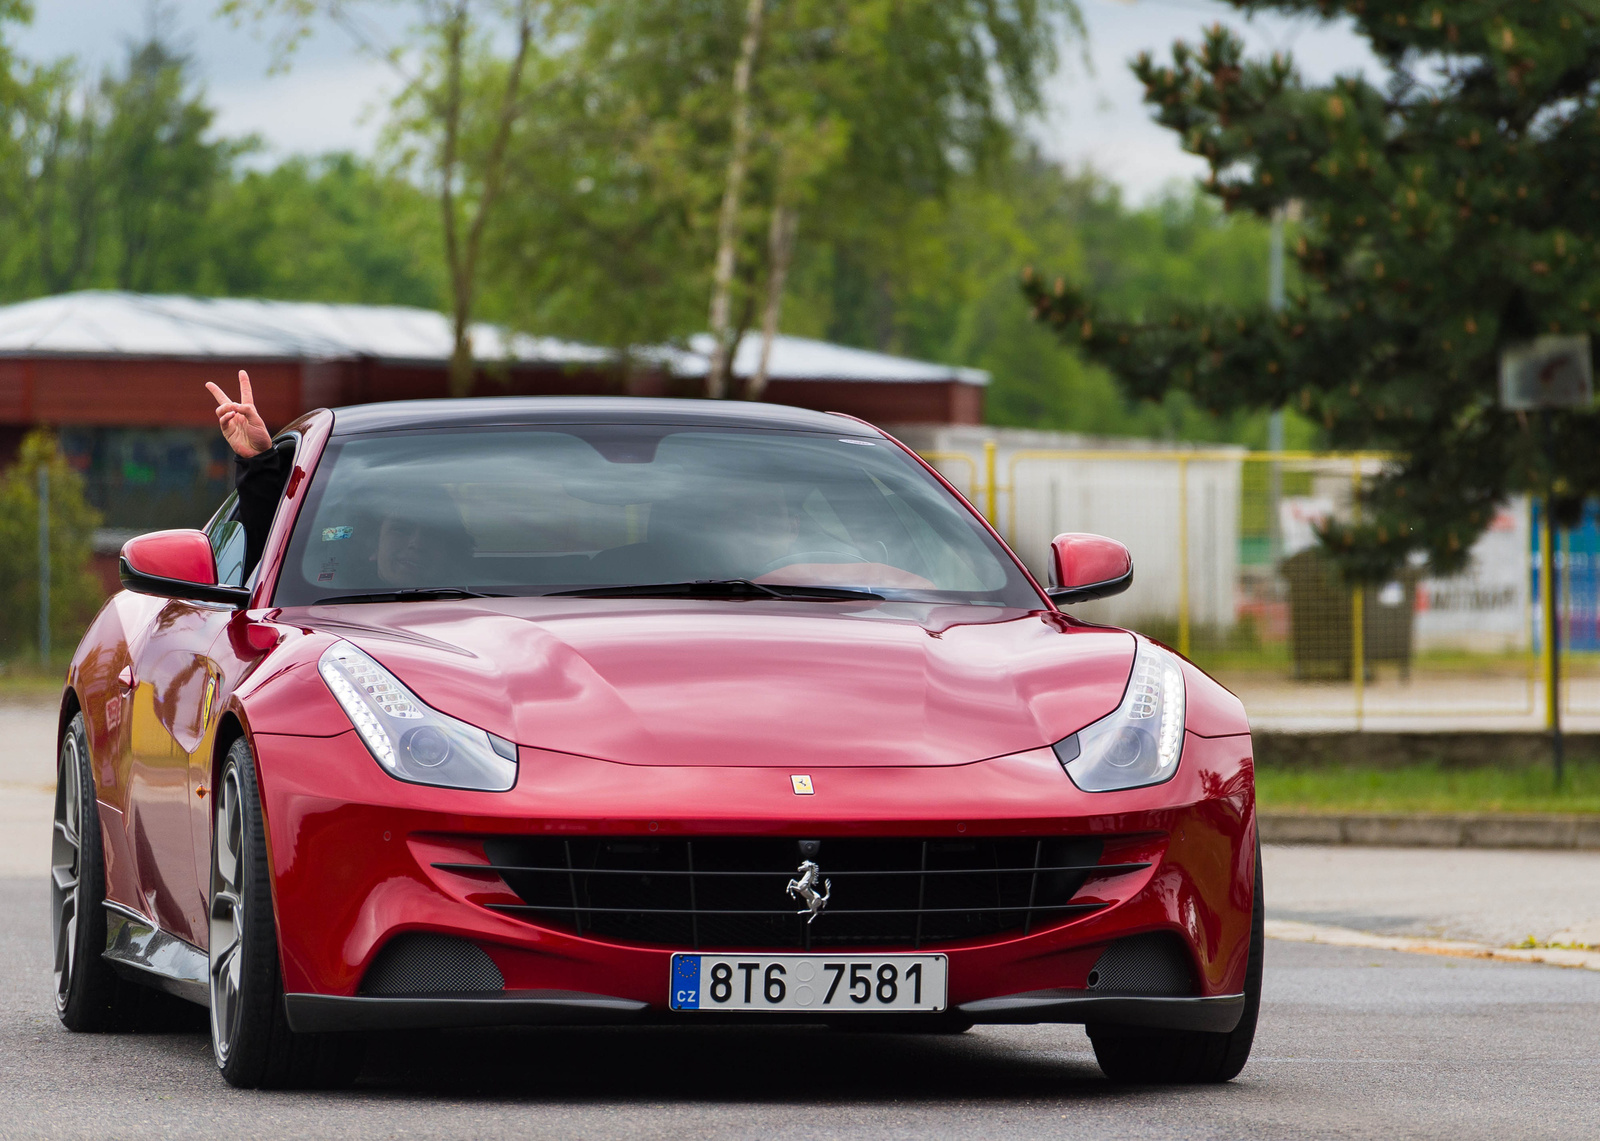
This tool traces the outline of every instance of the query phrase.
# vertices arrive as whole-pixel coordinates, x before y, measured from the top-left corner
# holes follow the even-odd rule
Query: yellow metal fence
[[[1135,559],[1134,585],[1125,595],[1072,608],[1081,617],[1142,630],[1184,652],[1239,694],[1256,721],[1291,728],[1397,728],[1454,721],[1467,728],[1538,728],[1551,717],[1550,665],[1535,604],[1549,589],[1553,569],[1569,573],[1574,559],[1544,559],[1551,547],[1528,502],[1509,505],[1474,552],[1473,569],[1454,580],[1431,580],[1420,567],[1406,567],[1391,583],[1356,591],[1344,585],[1314,539],[1314,526],[1329,517],[1356,519],[1362,487],[1388,462],[1382,453],[1248,452],[1238,448],[1055,450],[1011,448],[990,439],[979,452],[927,451],[922,454],[979,508],[1042,580],[1051,536],[1072,530],[1104,533],[1127,544]],[[1600,728],[1600,653],[1564,653],[1562,700],[1566,717]]]

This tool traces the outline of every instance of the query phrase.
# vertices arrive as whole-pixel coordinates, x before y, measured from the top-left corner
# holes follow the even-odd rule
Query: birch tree
[[[731,142],[719,216],[716,257],[709,320],[714,347],[707,379],[707,397],[722,398],[727,391],[733,346],[730,325],[730,302],[738,238],[740,198],[748,164],[751,129],[751,76],[761,40],[765,0],[748,0],[744,32],[732,82]]]
[[[545,71],[577,5],[560,0],[225,0],[221,10],[238,18],[278,18],[277,46],[283,66],[319,18],[343,28],[364,54],[387,61],[402,83],[386,138],[400,166],[421,176],[437,197],[449,289],[453,342],[450,369],[450,391],[457,396],[469,393],[476,373],[471,333],[481,286],[484,237],[506,191],[507,154],[514,136],[538,101],[528,82],[532,71]],[[376,8],[407,9],[414,22],[400,39],[388,39],[370,12]]]

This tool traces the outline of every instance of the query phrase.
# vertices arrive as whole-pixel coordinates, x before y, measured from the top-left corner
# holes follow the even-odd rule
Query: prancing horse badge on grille
[[[819,864],[810,860],[804,860],[797,870],[798,878],[788,881],[787,894],[805,903],[805,908],[796,914],[808,916],[807,923],[811,923],[825,908],[831,895],[831,882],[823,878]],[[820,894],[818,890],[819,883],[821,888]]]

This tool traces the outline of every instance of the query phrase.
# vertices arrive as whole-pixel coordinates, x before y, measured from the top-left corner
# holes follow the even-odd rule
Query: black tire
[[[364,1057],[364,1040],[354,1035],[295,1033],[287,1021],[262,813],[252,751],[242,737],[230,748],[214,792],[215,813],[211,847],[211,881],[208,942],[211,1038],[218,1067],[228,1084],[241,1088],[334,1088],[349,1084],[358,1074]]]
[[[1249,1057],[1258,1020],[1264,960],[1264,906],[1260,845],[1257,839],[1254,902],[1242,1017],[1234,1029],[1225,1033],[1138,1030],[1094,1025],[1087,1027],[1099,1066],[1112,1082],[1138,1084],[1220,1083],[1232,1080],[1242,1071]]]
[[[55,1010],[62,1023],[71,1031],[90,1032],[108,1029],[119,1021],[123,984],[102,956],[106,948],[105,881],[101,835],[84,719],[81,712],[73,716],[60,742],[51,863],[52,932],[55,957]]]

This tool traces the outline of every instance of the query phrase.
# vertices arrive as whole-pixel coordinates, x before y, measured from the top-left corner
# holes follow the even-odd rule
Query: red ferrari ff
[[[282,477],[253,520],[242,483],[204,530],[145,534],[122,549],[122,582],[78,647],[63,693],[52,873],[57,1014],[73,1030],[103,1027],[149,986],[208,1007],[217,1066],[234,1086],[328,1085],[353,1077],[365,1032],[396,1028],[624,1022],[818,1021],[847,1029],[954,1032],[978,1023],[1084,1023],[1105,1074],[1126,1081],[1225,1081],[1239,1073],[1251,1049],[1261,988],[1263,924],[1250,735],[1241,702],[1187,661],[1139,635],[1074,619],[1060,607],[1127,588],[1132,560],[1118,542],[1076,533],[1053,540],[1051,588],[1040,586],[978,513],[911,450],[854,418],[758,404],[599,398],[420,401],[311,412],[278,435],[269,458]]]

